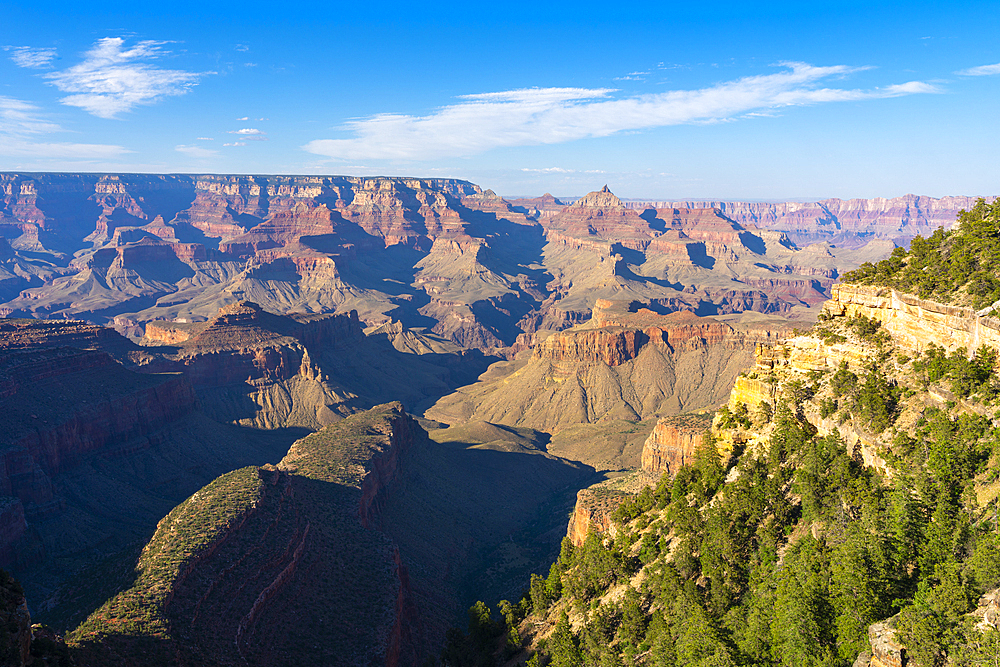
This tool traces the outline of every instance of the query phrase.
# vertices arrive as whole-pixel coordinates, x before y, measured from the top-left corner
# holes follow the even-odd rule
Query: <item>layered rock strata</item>
[[[880,322],[898,344],[913,351],[923,351],[932,343],[950,352],[962,346],[971,353],[983,344],[1000,350],[1000,319],[990,316],[981,316],[970,308],[947,305],[923,299],[888,288],[841,284],[834,286],[830,301],[825,304],[823,312],[834,317],[844,316],[849,318],[861,315]]]
[[[479,382],[440,400],[425,414],[446,424],[477,420],[556,432],[571,425],[616,420],[638,420],[709,407],[724,402],[738,373],[753,362],[753,351],[759,342],[775,340],[787,328],[787,323],[766,322],[733,326],[712,318],[702,318],[685,311],[661,315],[629,302],[598,301],[595,318],[583,325],[549,335],[536,345],[529,358],[497,366]]]
[[[629,206],[638,208],[655,207],[674,207],[716,209],[731,219],[747,226],[785,231],[798,243],[827,239],[835,243],[853,238],[875,237],[906,240],[919,234],[926,236],[939,227],[951,228],[960,210],[969,210],[975,203],[976,197],[956,196],[937,198],[909,194],[900,197],[865,199],[829,199],[812,202],[780,202],[776,203],[712,201],[654,202],[629,202]]]
[[[702,444],[705,432],[711,427],[711,416],[707,415],[682,415],[660,419],[644,444],[641,457],[642,470],[650,473],[675,475],[681,466],[692,462],[696,450]]]
[[[567,535],[573,544],[578,547],[582,546],[588,534],[595,532],[601,534],[607,534],[611,537],[615,536],[614,524],[612,520],[613,514],[624,501],[632,497],[629,493],[611,488],[604,484],[600,484],[578,491],[573,513],[570,518],[567,530]]]

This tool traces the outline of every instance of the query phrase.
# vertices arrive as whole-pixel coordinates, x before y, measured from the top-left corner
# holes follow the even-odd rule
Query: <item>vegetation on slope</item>
[[[137,578],[130,588],[107,602],[74,631],[73,640],[80,642],[97,642],[107,633],[160,639],[170,637],[170,624],[165,615],[165,609],[177,580],[183,577],[195,561],[220,541],[259,500],[265,485],[258,467],[246,467],[221,476],[180,504],[161,521],[153,538],[144,549],[136,567]]]
[[[874,263],[867,263],[843,276],[845,282],[893,287],[902,291],[916,294],[921,297],[961,305],[969,305],[978,310],[1000,300],[1000,281],[996,269],[1000,260],[1000,201],[990,204],[980,198],[972,209],[959,213],[958,224],[951,232],[939,229],[927,238],[916,236],[908,249],[896,248],[887,259]]]
[[[970,361],[963,352],[947,356],[937,347],[913,359],[901,354],[873,322],[859,319],[821,323],[813,335],[844,340],[864,351],[868,363],[822,372],[760,375],[756,378],[779,387],[774,410],[740,406],[717,419],[714,436],[731,440],[746,449],[723,466],[709,437],[692,463],[619,508],[615,536],[591,534],[580,549],[567,542],[546,577],[532,576],[529,593],[516,605],[501,601],[499,621],[481,603],[470,610],[469,633],[454,631],[441,658],[448,666],[526,663],[530,665],[766,666],[850,666],[869,646],[869,626],[888,618],[911,659],[923,667],[994,664],[1000,654],[1000,631],[975,629],[973,612],[981,595],[1000,586],[1000,538],[997,531],[997,483],[1000,476],[1000,437],[989,402],[996,393],[995,354],[981,349]],[[813,424],[841,425],[873,445],[863,454],[860,444],[848,448],[834,427],[821,434]],[[945,394],[951,386],[956,400],[934,406],[925,388]],[[864,455],[877,460],[873,466],[862,465]]]

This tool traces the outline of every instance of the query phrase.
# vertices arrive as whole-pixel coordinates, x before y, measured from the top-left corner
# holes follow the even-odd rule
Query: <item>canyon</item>
[[[530,574],[546,571],[565,537],[580,547],[592,531],[615,537],[614,510],[694,459],[716,408],[774,404],[776,388],[762,374],[861,362],[865,351],[796,334],[816,319],[870,317],[915,349],[931,338],[953,349],[1000,341],[996,320],[888,290],[837,284],[841,273],[887,253],[969,203],[960,198],[821,203],[802,208],[697,202],[636,206],[603,189],[567,204],[553,197],[508,201],[469,182],[446,179],[344,177],[7,173],[0,175],[0,402],[7,418],[0,430],[0,562],[18,576],[34,617],[64,634],[79,665],[334,663],[416,665],[435,655],[474,600],[519,600]],[[886,466],[871,433],[817,419],[823,428],[839,432],[870,466]],[[754,434],[719,432],[715,444],[726,453],[755,443]]]
[[[858,226],[853,250],[822,239],[799,247],[766,216],[695,205],[635,208],[604,189],[565,205],[553,198],[510,202],[469,182],[447,179],[269,176],[5,173],[0,177],[0,314],[10,317],[83,319],[117,328],[123,334],[139,338],[149,322],[204,322],[225,306],[245,299],[279,314],[357,313],[367,327],[398,322],[410,329],[424,329],[464,347],[513,356],[520,336],[565,328],[587,320],[595,298],[638,299],[665,310],[688,310],[703,315],[753,311],[805,317],[826,298],[838,273],[887,254],[894,245],[889,236],[870,236]],[[866,224],[916,229],[895,203],[865,202]],[[937,216],[920,220],[947,222],[965,201],[955,198],[935,203]],[[822,220],[809,218],[803,228],[821,227]]]

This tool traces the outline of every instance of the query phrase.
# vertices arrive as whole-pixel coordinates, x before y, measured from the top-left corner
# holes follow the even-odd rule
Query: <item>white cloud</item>
[[[175,151],[179,152],[194,158],[205,159],[215,157],[218,153],[218,151],[204,148],[192,145],[179,145],[175,147]]]
[[[645,78],[651,73],[647,71],[635,71],[619,77],[616,77],[612,80],[619,81],[624,81],[632,80],[639,81],[645,81]]]
[[[225,143],[222,145],[226,147],[239,146],[245,146],[247,145],[245,141],[236,141],[238,142]]]
[[[978,66],[958,71],[955,74],[967,76],[983,76],[1000,74],[1000,63],[995,64]]]
[[[42,159],[103,160],[117,158],[131,151],[116,145],[37,141],[37,135],[63,131],[59,125],[46,119],[33,104],[9,97],[0,96],[0,156],[28,157]]]
[[[112,118],[141,104],[151,104],[166,96],[182,95],[196,84],[201,74],[179,70],[162,69],[146,61],[168,54],[160,47],[165,42],[141,41],[131,48],[123,49],[124,38],[104,38],[97,41],[94,47],[86,52],[82,62],[68,69],[45,75],[59,90],[72,94],[59,100],[64,104],[79,107],[98,117]]]
[[[54,48],[35,48],[27,46],[3,46],[4,50],[11,52],[11,60],[18,66],[24,68],[45,68],[51,66],[51,61],[55,59],[58,51]]]
[[[268,141],[268,139],[265,132],[255,128],[243,128],[243,129],[227,132],[229,133],[239,135],[242,141]],[[234,145],[245,145],[241,143],[233,144]]]
[[[617,99],[611,98],[612,89],[550,88],[507,91],[464,96],[461,103],[446,106],[426,116],[387,113],[348,122],[344,128],[354,134],[354,138],[313,140],[304,146],[304,150],[334,159],[429,159],[472,155],[500,147],[561,143],[589,137],[602,137],[625,131],[684,124],[730,120],[752,111],[829,102],[877,99],[938,91],[935,87],[923,82],[912,82],[867,90],[820,87],[822,80],[842,77],[862,69],[843,66],[818,67],[800,63],[784,63],[785,70],[773,74],[747,77],[696,90],[682,90]]]
[[[214,141],[214,138],[206,137],[197,137],[196,139],[200,141]]]
[[[244,121],[248,120],[248,117],[244,116],[245,117],[236,118],[237,121]]]

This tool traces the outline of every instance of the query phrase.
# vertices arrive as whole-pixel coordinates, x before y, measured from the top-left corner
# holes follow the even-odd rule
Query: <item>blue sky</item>
[[[620,3],[322,3],[33,3],[5,2],[0,31],[0,170],[346,174],[465,178],[505,195],[579,195],[607,184],[622,197],[767,199],[999,193],[1000,113],[1000,3],[740,3],[639,5]]]

